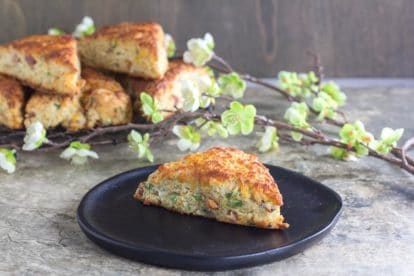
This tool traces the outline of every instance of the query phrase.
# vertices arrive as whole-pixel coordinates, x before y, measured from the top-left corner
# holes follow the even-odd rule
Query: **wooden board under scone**
[[[139,98],[140,93],[144,91],[156,99],[160,110],[174,110],[182,107],[182,96],[180,91],[181,87],[181,81],[186,80],[194,80],[204,76],[208,76],[208,72],[204,68],[196,67],[193,65],[185,63],[181,60],[171,60],[169,63],[169,67],[163,78],[158,80],[148,80],[137,78],[122,76],[121,81],[125,88],[134,100],[134,111],[137,113],[142,114],[141,105]],[[166,118],[172,115],[172,112],[164,111],[162,113]]]
[[[77,42],[71,35],[60,35],[56,36],[48,35],[33,35],[16,40],[4,45],[0,45],[0,73],[11,76],[39,91],[62,95],[73,95],[79,93],[84,81],[80,80],[80,63],[77,52]]]
[[[105,27],[98,30],[92,35],[81,38],[79,42],[79,53],[81,57],[82,63],[92,67],[120,73],[125,73],[132,76],[150,79],[158,79],[162,78],[168,66],[167,52],[165,46],[164,32],[161,26],[156,23],[122,23]]]

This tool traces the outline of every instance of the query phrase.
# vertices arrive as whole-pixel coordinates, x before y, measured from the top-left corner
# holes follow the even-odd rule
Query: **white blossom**
[[[15,155],[14,157],[15,151],[14,150],[2,149],[0,149],[0,167],[8,173],[11,174],[15,172],[15,166],[16,162]]]
[[[204,38],[194,38],[190,39],[187,43],[187,51],[184,52],[183,58],[184,62],[193,64],[197,66],[204,66],[207,62],[211,60],[214,54],[214,40],[211,34],[206,33]]]
[[[199,109],[200,105],[200,94],[198,85],[193,81],[191,80],[183,80],[181,83],[181,90],[183,101],[183,110],[189,112],[193,112]]]
[[[99,158],[98,154],[90,149],[90,145],[81,143],[76,141],[71,143],[69,147],[64,150],[61,154],[60,157],[64,159],[69,160],[74,164],[77,165],[81,165],[86,163],[88,159],[88,157],[92,158],[97,159]]]
[[[85,35],[89,35],[93,33],[94,33],[95,29],[94,22],[92,18],[88,16],[85,16],[82,20],[80,24],[77,25],[74,32],[73,31],[73,36],[79,38]]]
[[[43,143],[48,141],[46,137],[46,131],[42,123],[37,121],[29,126],[26,131],[26,136],[25,134],[24,141],[23,150],[27,151],[31,151],[40,147]]]
[[[189,150],[193,151],[199,148],[201,139],[201,135],[196,131],[194,127],[190,126],[175,125],[173,128],[173,133],[180,138],[177,144],[178,148],[182,151],[186,151]]]
[[[278,149],[278,142],[277,131],[275,127],[269,126],[265,126],[265,131],[262,135],[257,146],[257,147],[260,152],[266,152],[273,149]]]

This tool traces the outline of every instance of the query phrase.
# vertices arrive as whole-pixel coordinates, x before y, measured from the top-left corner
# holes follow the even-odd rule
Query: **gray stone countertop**
[[[0,172],[0,275],[131,275],[135,274],[152,275],[184,275],[192,272],[166,269],[131,261],[108,253],[87,239],[81,231],[76,221],[76,210],[83,195],[99,182],[120,172],[149,164],[137,160],[125,145],[96,147],[101,158],[82,167],[75,167],[58,157],[59,151],[46,154],[28,153],[19,154],[17,172],[12,176]],[[220,272],[226,275],[336,275],[414,275],[414,178],[395,167],[371,158],[364,158],[356,162],[335,161],[328,156],[326,148],[317,146],[307,147],[282,144],[280,152],[259,155],[262,161],[299,171],[329,186],[343,196],[344,210],[335,228],[321,241],[302,253],[281,261],[257,267],[232,271]],[[385,86],[375,87],[375,81],[361,87],[354,83],[345,90],[349,99],[345,109],[350,119],[359,119],[365,122],[368,129],[377,135],[383,126],[406,128],[404,138],[414,136],[414,86]],[[251,86],[244,101],[254,103],[262,113],[271,116],[282,115],[287,104],[284,100],[271,92]],[[253,152],[257,137],[252,136],[222,140],[205,139],[200,151],[215,145],[227,145],[236,146],[248,152]],[[183,154],[172,143],[170,139],[156,146],[154,152],[157,163],[174,160]]]

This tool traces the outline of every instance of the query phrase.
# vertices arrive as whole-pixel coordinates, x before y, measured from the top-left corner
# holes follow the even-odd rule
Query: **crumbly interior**
[[[284,229],[289,225],[283,222],[284,218],[280,213],[280,206],[276,205],[271,202],[257,202],[252,198],[244,198],[240,196],[240,192],[235,185],[200,186],[196,188],[192,185],[175,181],[166,181],[161,184],[155,184],[147,181],[140,184],[135,194],[135,198],[141,200],[144,204],[157,205],[180,213],[211,218],[224,222],[264,228]]]

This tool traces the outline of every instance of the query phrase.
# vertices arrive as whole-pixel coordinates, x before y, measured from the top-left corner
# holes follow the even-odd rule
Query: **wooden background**
[[[200,35],[207,31],[211,32],[216,39],[216,52],[231,61],[237,69],[264,77],[274,77],[279,70],[308,70],[311,63],[310,57],[305,54],[309,50],[319,53],[327,75],[331,77],[414,77],[414,0],[239,0],[72,0],[0,0],[0,42],[4,42],[30,34],[46,32],[51,26],[60,27],[71,32],[84,15],[92,16],[98,26],[125,21],[136,21],[155,20],[160,22],[166,30],[176,38],[179,49],[184,49],[186,39]]]

